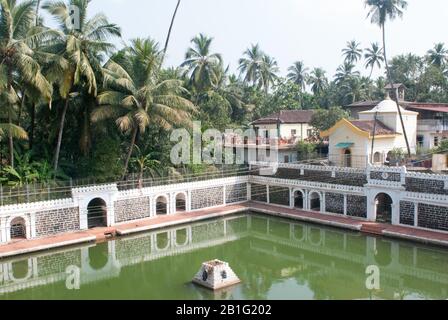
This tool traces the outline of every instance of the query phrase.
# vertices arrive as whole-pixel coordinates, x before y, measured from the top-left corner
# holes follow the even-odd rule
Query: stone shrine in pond
[[[195,283],[208,289],[215,290],[215,291],[241,283],[241,281],[230,267],[228,263],[218,260],[212,260],[214,261],[205,262],[202,266],[200,270],[193,279],[193,283]]]

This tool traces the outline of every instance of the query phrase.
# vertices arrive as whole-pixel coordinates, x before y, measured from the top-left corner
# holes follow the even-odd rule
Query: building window
[[[290,163],[290,156],[288,155],[287,154],[284,158],[284,163]]]
[[[439,137],[434,137],[434,146],[437,147],[439,146]]]
[[[313,130],[312,129],[308,129],[307,131],[307,135],[308,137],[312,137],[313,135]]]
[[[381,163],[381,156],[380,152],[376,152],[374,155],[374,163]]]
[[[296,136],[297,134],[297,130],[293,129],[292,131],[291,129],[291,136]]]
[[[424,136],[418,136],[417,139],[417,143],[420,148],[422,148],[424,145]]]

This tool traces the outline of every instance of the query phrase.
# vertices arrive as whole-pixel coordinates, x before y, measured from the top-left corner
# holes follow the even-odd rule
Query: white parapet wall
[[[381,167],[371,166],[365,169],[318,166],[298,164],[278,164],[274,167],[267,163],[251,163],[251,175],[181,183],[120,191],[117,184],[98,185],[72,189],[72,198],[58,200],[5,206],[0,206],[0,242],[5,243],[17,236],[32,239],[88,229],[92,207],[97,210],[104,211],[104,226],[111,227],[115,225],[163,215],[169,215],[181,212],[191,212],[261,199],[270,204],[278,204],[293,208],[301,205],[301,209],[344,215],[373,221],[377,221],[378,199],[379,195],[391,197],[392,224],[448,231],[448,175],[410,172],[404,167]],[[285,203],[274,203],[283,197]],[[262,170],[268,166],[273,170]]]

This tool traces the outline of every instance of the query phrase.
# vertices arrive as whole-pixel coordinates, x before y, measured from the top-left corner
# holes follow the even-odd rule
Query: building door
[[[347,167],[352,167],[352,154],[350,149],[346,149],[344,153],[344,166]]]
[[[88,216],[87,214],[88,222],[88,228],[90,229],[98,227],[106,227],[107,225],[107,206],[106,202],[102,199],[100,198],[96,198],[89,203],[88,208]]]
[[[376,221],[380,223],[386,223],[391,224],[392,222],[392,208],[393,202],[392,198],[388,195],[384,193],[382,193],[377,196],[375,200],[376,206],[376,214],[377,218]]]

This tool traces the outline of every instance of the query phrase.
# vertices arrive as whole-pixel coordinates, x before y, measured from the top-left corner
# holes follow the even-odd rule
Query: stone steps
[[[386,230],[385,226],[380,224],[368,223],[362,225],[361,232],[369,234],[378,235],[383,235],[384,230]]]

